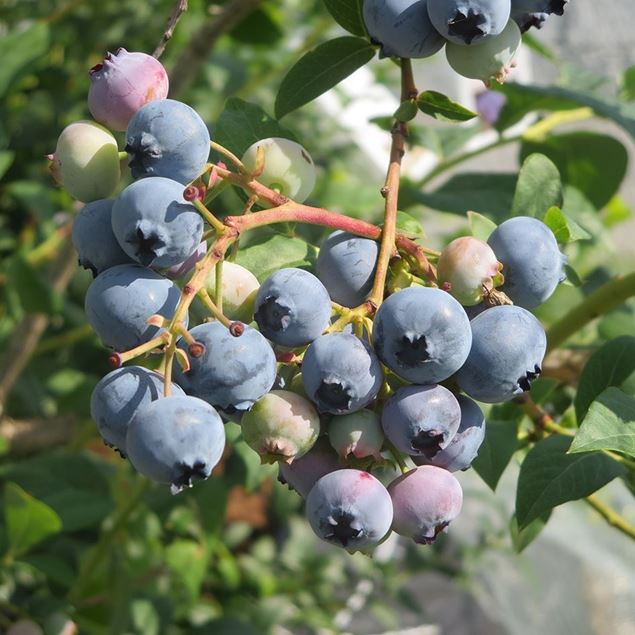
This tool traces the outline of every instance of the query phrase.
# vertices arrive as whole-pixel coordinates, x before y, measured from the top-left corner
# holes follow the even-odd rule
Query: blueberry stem
[[[219,307],[212,299],[206,289],[201,289],[198,293],[199,298],[214,317],[218,320],[224,325],[228,328],[232,324],[231,320],[224,315]]]
[[[387,439],[385,439],[384,443],[388,451],[391,455],[403,474],[407,473],[409,470],[400,451]]]
[[[629,523],[611,507],[604,503],[595,495],[586,497],[585,502],[594,509],[612,526],[631,538],[635,540],[635,527]]]
[[[237,167],[241,174],[248,175],[250,174],[240,159],[234,154],[229,150],[223,146],[213,141],[210,141],[210,145],[211,149],[217,152],[227,158],[232,163]]]
[[[221,259],[216,263],[215,268],[215,288],[214,301],[219,311],[222,315],[223,309],[223,295],[222,291],[223,277],[223,260]]]
[[[197,199],[190,202],[194,205],[199,213],[203,218],[214,230],[218,236],[222,235],[226,232],[226,227],[221,221],[216,218],[203,202]]]
[[[546,350],[550,351],[558,347],[590,322],[616,308],[635,295],[635,271],[623,277],[616,278],[608,282],[592,293],[548,329],[547,334],[548,346]]]

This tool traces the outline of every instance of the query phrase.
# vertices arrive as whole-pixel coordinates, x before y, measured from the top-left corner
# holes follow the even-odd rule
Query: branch
[[[57,417],[44,419],[22,420],[16,420],[6,417],[0,423],[0,437],[6,440],[9,444],[9,453],[14,456],[22,456],[35,453],[68,443],[73,436],[77,428],[77,421],[66,417]]]
[[[7,350],[0,362],[0,416],[4,410],[8,396],[20,375],[28,363],[49,323],[49,316],[44,314],[27,314],[11,335]],[[54,292],[58,294],[64,290],[70,281],[77,267],[77,254],[69,241],[65,246],[57,261],[52,274],[49,278],[50,284]]]
[[[619,514],[612,508],[601,501],[599,499],[596,495],[592,495],[585,498],[585,502],[598,512],[609,524],[631,538],[635,540],[635,527],[629,523]]]
[[[547,333],[548,345],[548,351],[555,349],[563,343],[570,337],[596,318],[601,316],[618,307],[635,294],[635,271],[627,276],[617,278],[605,284],[587,297],[567,314],[550,327]]]
[[[263,0],[229,0],[211,20],[206,23],[193,35],[188,46],[179,57],[170,73],[171,81],[171,92],[173,96],[178,96],[187,90],[199,72],[201,67],[205,64],[218,39],[224,34],[231,30],[259,6]]]
[[[153,53],[153,57],[159,59],[163,53],[168,42],[172,37],[177,24],[183,14],[188,8],[188,0],[177,0],[174,10],[168,21],[168,23],[160,41]]]

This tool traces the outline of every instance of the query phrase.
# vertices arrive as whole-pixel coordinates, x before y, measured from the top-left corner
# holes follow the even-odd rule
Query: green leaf
[[[8,543],[8,551],[14,556],[19,556],[49,536],[60,531],[62,527],[62,523],[58,515],[48,506],[30,495],[16,484],[9,482],[4,489],[4,514],[6,526],[6,535]]]
[[[628,394],[635,394],[635,336],[623,336],[608,342],[591,356],[581,374],[578,384],[578,390],[574,402],[578,422],[583,420],[592,402],[607,388],[613,386],[618,387]]]
[[[631,207],[619,196],[614,196],[605,208],[602,220],[604,225],[610,228],[629,220],[633,214]]]
[[[230,32],[230,36],[241,43],[251,46],[257,45],[262,46],[274,46],[279,45],[280,41],[284,36],[284,32],[281,13],[273,9],[273,7],[261,6],[246,17]]]
[[[407,122],[411,121],[417,117],[418,111],[417,104],[413,101],[403,101],[394,113],[393,118],[399,121],[403,122]]]
[[[283,80],[277,95],[275,105],[275,114],[278,119],[308,103],[324,93],[336,85],[372,59],[375,53],[375,48],[366,41],[360,38],[349,36],[344,36],[324,43],[307,53],[292,67]]]
[[[567,263],[563,268],[566,278],[562,283],[568,283],[575,287],[580,287],[583,285],[583,281],[578,273],[571,265]]]
[[[502,475],[518,446],[517,435],[517,420],[504,420],[488,419],[486,425],[486,435],[476,458],[471,465],[487,485],[493,490],[494,492]]]
[[[426,235],[420,222],[414,217],[406,212],[398,211],[397,214],[397,220],[396,224],[397,230],[411,238],[420,238]]]
[[[60,308],[60,299],[53,291],[51,287],[22,255],[16,253],[8,263],[8,278],[10,286],[16,292],[25,311],[31,313],[39,313],[52,314],[57,312]]]
[[[363,0],[324,0],[327,10],[340,25],[349,32],[355,35],[362,36],[366,36],[367,32],[363,18]]]
[[[25,30],[9,32],[0,39],[0,58],[3,62],[0,66],[0,96],[4,96],[12,83],[20,77],[34,61],[49,52],[49,27],[42,22],[36,22]]]
[[[420,111],[440,121],[453,122],[465,122],[477,117],[478,115],[472,111],[451,100],[444,94],[434,91],[423,91],[417,98],[417,104]]]
[[[630,103],[626,104],[618,102],[613,99],[607,99],[603,96],[609,93],[605,90],[598,94],[594,94],[560,86],[547,86],[525,85],[509,82],[504,85],[495,87],[507,96],[507,102],[496,124],[497,130],[504,130],[521,119],[530,112],[539,110],[554,111],[575,109],[582,106],[591,108],[597,116],[604,117],[612,120],[627,131],[630,135],[635,137],[635,104]]]
[[[510,524],[510,531],[513,547],[516,552],[520,553],[535,540],[545,527],[551,515],[551,510],[550,510],[534,520],[525,527],[520,529],[515,515],[513,515]]]
[[[433,192],[424,192],[418,186],[405,182],[400,190],[400,205],[403,209],[416,204],[422,204],[436,210],[464,215],[468,209],[486,215],[498,221],[508,218],[513,198],[513,194],[516,183],[516,176],[512,174],[480,173],[464,173],[453,176]]]
[[[546,59],[554,63],[558,63],[558,55],[546,46],[542,40],[531,35],[531,33],[523,33],[523,44]]]
[[[468,211],[467,214],[472,236],[473,236],[485,242],[487,241],[492,232],[496,229],[497,225],[488,218],[476,212]]]
[[[563,201],[562,183],[558,169],[549,158],[541,154],[531,154],[524,161],[519,174],[511,212],[511,216],[530,216],[541,218],[551,206],[562,207]]]
[[[534,153],[543,153],[557,166],[564,184],[576,187],[598,209],[602,209],[618,192],[626,174],[628,162],[628,153],[623,144],[613,137],[592,132],[576,132],[551,136],[543,141],[525,141],[521,147],[521,158],[523,159]],[[554,200],[550,205],[563,206]],[[532,194],[536,196],[542,190],[537,190]],[[543,209],[544,212],[550,204]],[[545,197],[541,194],[541,199]]]
[[[591,238],[591,235],[572,219],[565,214],[560,208],[555,206],[549,208],[543,219],[543,221],[553,232],[558,242],[564,244],[580,240],[587,240]]]
[[[239,250],[236,259],[236,263],[241,265],[251,271],[261,282],[276,270],[287,267],[307,267],[311,265],[315,255],[315,249],[303,240],[279,235],[274,235],[261,242],[251,245],[244,249]]]
[[[519,530],[528,527],[530,523],[558,505],[585,497],[596,491],[625,472],[623,466],[604,454],[595,452],[580,454],[567,454],[572,439],[562,436],[552,436],[537,443],[527,455],[521,467],[518,481],[516,501],[516,514]]]
[[[620,83],[620,89],[619,94],[621,99],[625,101],[635,101],[635,66],[631,66],[623,72]]]
[[[11,166],[15,157],[15,153],[11,151],[2,151],[0,154],[0,180]]]
[[[165,561],[167,566],[176,576],[187,592],[188,598],[192,601],[197,598],[204,578],[209,557],[205,548],[197,542],[189,540],[175,540],[166,548],[165,555]]]
[[[273,137],[287,138],[295,141],[296,137],[288,130],[267,114],[263,109],[256,105],[234,97],[227,100],[225,107],[219,118],[214,132],[215,140],[221,145],[229,149],[240,158],[250,145],[262,139]]]
[[[614,387],[609,387],[601,393],[591,405],[570,448],[570,453],[585,452],[596,450],[611,450],[630,455],[635,457],[635,399]]]

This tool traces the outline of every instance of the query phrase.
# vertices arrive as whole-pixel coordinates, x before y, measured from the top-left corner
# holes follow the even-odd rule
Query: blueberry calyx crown
[[[429,459],[433,458],[441,449],[441,444],[444,439],[444,434],[436,430],[420,430],[417,434],[411,441],[411,445],[413,449],[424,454],[425,457]]]
[[[150,266],[157,256],[160,249],[165,246],[165,243],[158,234],[152,231],[145,233],[142,227],[137,227],[136,235],[127,240],[128,243],[136,246],[135,254],[141,264],[145,266]]]
[[[316,392],[317,398],[331,410],[343,412],[350,409],[352,402],[352,396],[350,392],[339,379],[324,379],[320,384]]]
[[[290,321],[291,309],[283,304],[274,296],[267,296],[254,315],[257,322],[276,332],[284,331],[289,325]]]
[[[354,527],[355,519],[353,515],[347,512],[339,511],[328,517],[327,522],[331,528],[331,532],[326,534],[325,538],[329,540],[336,540],[344,547],[348,546],[349,541],[357,538],[361,532],[361,528]]]
[[[426,337],[423,335],[416,335],[411,333],[407,333],[402,337],[395,355],[401,364],[406,367],[414,367],[422,364],[427,361],[430,357],[427,347]]]
[[[526,392],[530,390],[532,382],[541,375],[542,369],[536,364],[533,371],[527,371],[526,375],[518,379],[517,385],[518,385],[522,392]]]
[[[152,173],[152,163],[162,157],[161,147],[154,136],[146,132],[142,132],[139,136],[136,136],[129,139],[124,149],[130,156],[129,165],[133,178],[138,178]]]
[[[419,536],[415,536],[414,539],[417,544],[431,545],[435,542],[437,538],[440,533],[446,533],[448,527],[450,522],[446,521],[439,524],[434,527],[431,533],[432,535]]]
[[[480,26],[486,22],[485,16],[480,13],[476,12],[472,9],[468,9],[467,14],[460,10],[457,11],[454,17],[448,24],[449,29],[448,31],[450,35],[461,38],[467,45],[471,44],[473,40],[486,34],[486,31]]]
[[[199,480],[205,480],[209,475],[210,471],[205,461],[197,460],[192,466],[180,461],[177,466],[178,475],[171,484],[171,492],[174,494],[178,493],[184,489],[189,488],[193,486],[194,481]]]

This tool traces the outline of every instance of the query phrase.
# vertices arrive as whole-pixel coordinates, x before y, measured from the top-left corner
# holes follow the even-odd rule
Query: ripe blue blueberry
[[[316,273],[326,288],[332,300],[346,307],[356,307],[364,302],[372,289],[378,254],[378,245],[376,241],[360,237],[338,230],[329,235],[320,248],[319,254],[316,265]]]
[[[527,309],[533,308],[543,303],[552,295],[558,284],[564,280],[563,266],[567,259],[560,251],[554,234],[544,223],[535,218],[518,216],[504,222],[489,236],[488,243],[503,266],[504,284],[501,288],[515,304]]]
[[[225,445],[225,434],[222,420],[214,408],[205,402],[192,396],[174,396],[155,401],[139,409],[129,426],[126,439],[126,446],[129,460],[137,471],[154,481],[171,484],[172,493],[177,493],[187,487],[191,487],[194,481],[207,479],[222,456]]]
[[[511,0],[428,0],[428,6],[429,16],[434,26],[441,35],[450,41],[462,45],[475,44],[487,38],[501,33],[509,20],[511,9]]]
[[[443,47],[445,40],[433,26],[428,15],[427,0],[365,0],[363,10],[364,21],[372,41],[381,45],[381,57],[423,58],[431,56]]]
[[[458,516],[461,510],[463,496],[460,484],[454,475],[448,471],[434,466],[421,466],[397,478],[388,488],[393,503],[394,515],[392,529],[400,535],[412,538],[417,544],[433,544],[440,532],[447,532],[448,524]]]
[[[334,416],[329,423],[328,432],[329,441],[341,458],[345,459],[350,456],[357,458],[373,457],[377,459],[381,458],[380,452],[384,441],[384,436],[379,415],[372,411],[364,409],[347,415]]]
[[[382,385],[383,377],[380,362],[370,347],[354,335],[343,333],[331,333],[320,337],[311,344],[305,353],[302,365],[302,377],[305,390],[310,399],[317,404],[319,411],[334,414],[347,414],[362,409],[374,399]]]
[[[546,351],[546,335],[539,321],[529,312],[519,306],[506,305],[490,308],[471,320],[472,334],[472,347],[468,358],[456,377],[459,387],[472,398],[485,403],[497,403],[509,400],[530,389],[531,382],[540,375],[542,362]]]
[[[410,386],[399,389],[387,402],[382,413],[382,424],[386,437],[402,452],[409,455],[433,457],[450,444],[459,427],[461,416],[460,406],[452,393],[442,386],[435,385],[431,386]]]
[[[147,324],[147,320],[153,315],[158,314],[166,318],[172,318],[180,299],[180,290],[174,283],[151,270],[136,264],[114,266],[100,274],[90,285],[85,298],[85,309],[88,321],[99,337],[104,345],[119,351],[129,350],[157,336],[160,327]]]
[[[351,552],[371,549],[378,545],[390,530],[393,514],[391,498],[386,489],[377,479],[367,472],[351,469],[342,469],[323,476],[315,485],[309,493],[306,504],[306,516],[313,530],[319,538],[332,544],[343,547]]]
[[[182,262],[172,266],[163,272],[165,276],[171,279],[178,279],[184,277],[193,270],[196,265],[206,254],[208,246],[206,241],[202,241],[191,255]]]
[[[145,266],[156,268],[170,267],[182,263],[195,252],[201,241],[203,230],[203,219],[192,204],[185,201],[183,197],[183,186],[178,182],[164,177],[153,177],[137,181],[128,186],[115,201],[112,212],[112,227],[119,244],[130,257]]]
[[[412,458],[416,465],[433,465],[454,472],[468,469],[475,458],[484,439],[486,426],[483,414],[480,408],[473,400],[461,394],[457,399],[461,409],[461,420],[458,430],[447,447],[439,452],[433,457],[421,456]]]
[[[133,178],[137,179],[149,176],[159,176],[166,177],[185,184],[196,178],[202,171],[208,159],[210,139],[209,131],[200,116],[188,105],[171,99],[159,99],[147,103],[134,114],[127,128],[125,149],[130,157],[129,163]]]
[[[106,444],[119,450],[122,455],[126,454],[125,440],[128,427],[132,419],[138,410],[151,402],[163,397],[164,391],[164,376],[140,366],[130,366],[116,369],[109,373],[99,381],[92,393],[90,405],[91,416],[97,425],[100,434]],[[186,396],[183,390],[177,385],[172,383],[172,395]]]
[[[306,498],[317,481],[323,476],[342,468],[337,455],[325,435],[318,439],[308,452],[291,463],[280,463],[278,480],[297,492],[301,497]]]
[[[471,340],[470,324],[463,307],[449,294],[438,289],[419,287],[400,290],[391,296],[382,304],[375,317],[373,334],[375,348],[379,357],[393,372],[410,382],[420,384],[433,384],[448,378],[462,366],[470,350]]]
[[[290,464],[305,454],[316,443],[320,430],[319,415],[308,400],[292,392],[281,390],[273,390],[256,402],[249,412],[245,413],[240,421],[243,437],[247,444],[259,454],[263,463],[284,462]]]
[[[106,270],[116,265],[130,263],[131,259],[122,249],[113,233],[111,217],[114,200],[110,199],[103,199],[86,204],[74,219],[71,238],[74,246],[78,254],[79,264],[92,272],[94,277]]]
[[[277,372],[275,353],[266,339],[256,330],[247,326],[240,337],[234,337],[224,325],[214,320],[192,328],[190,332],[193,338],[205,346],[204,354],[199,357],[189,355],[187,343],[181,339],[178,345],[189,357],[191,368],[186,374],[179,368],[175,368],[175,378],[187,393],[203,399],[219,410],[227,414],[241,413],[249,409],[272,388]]]
[[[286,268],[276,272],[264,281],[257,293],[254,308],[254,316],[261,332],[269,339],[277,344],[290,347],[295,347],[308,344],[320,336],[330,323],[331,309],[331,300],[323,284],[312,273],[296,268]]]

